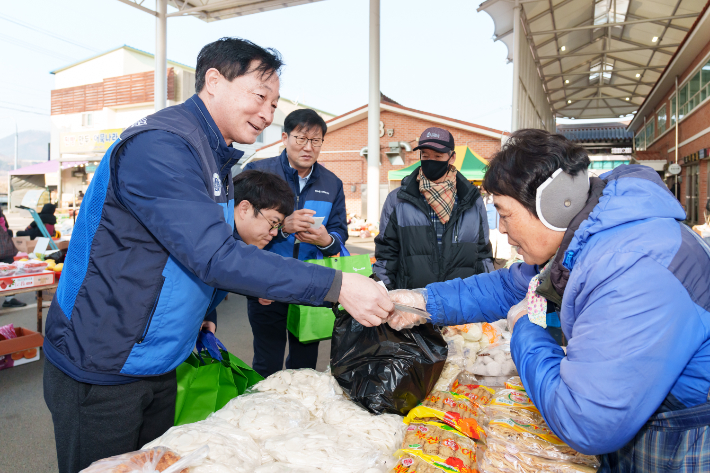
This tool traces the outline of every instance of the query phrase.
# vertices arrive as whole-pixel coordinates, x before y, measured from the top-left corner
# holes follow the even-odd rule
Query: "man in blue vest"
[[[60,284],[48,313],[45,340],[44,398],[53,418],[60,473],[75,473],[101,458],[132,451],[164,433],[173,424],[176,389],[175,369],[191,353],[216,289],[289,303],[317,305],[337,301],[366,326],[379,325],[393,307],[386,294],[371,280],[268,253],[234,238],[234,207],[231,168],[243,154],[230,146],[233,142],[251,144],[272,121],[279,97],[279,71],[282,65],[279,53],[237,38],[223,38],[204,47],[197,58],[196,94],[183,104],[158,111],[127,128],[104,156],[87,191],[73,233]]]
[[[317,162],[327,129],[325,121],[313,109],[300,109],[292,112],[285,118],[282,139],[285,149],[279,156],[250,163],[244,168],[269,171],[284,179],[290,186],[295,195],[294,212],[285,219],[283,228],[280,233],[265,249],[286,257],[292,257],[301,260],[315,259],[338,254],[347,237],[347,222],[345,200],[342,182],[337,176]],[[265,378],[283,368],[285,347],[288,339],[289,354],[285,364],[288,369],[310,368],[315,369],[318,355],[318,342],[303,344],[287,330],[287,316],[289,304],[254,298],[248,298],[248,314],[254,337],[254,353],[253,368]],[[315,218],[323,218],[322,224],[313,229]]]

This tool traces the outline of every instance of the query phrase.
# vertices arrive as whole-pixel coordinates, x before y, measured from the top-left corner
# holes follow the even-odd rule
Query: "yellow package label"
[[[514,376],[516,377],[512,377],[506,381],[504,385],[506,389],[510,389],[525,392],[525,389],[519,376]]]
[[[403,421],[409,425],[414,419],[429,418],[436,418],[455,428],[468,437],[474,439],[480,439],[485,438],[485,432],[482,426],[481,419],[482,413],[479,405],[472,403],[466,396],[452,392],[437,391],[433,391],[421,404],[410,411]]]
[[[503,407],[516,408],[530,410],[538,413],[538,409],[534,405],[527,394],[525,392],[514,389],[510,389],[499,392],[494,398],[492,398],[488,405],[494,407],[498,406]]]
[[[497,425],[499,426],[508,427],[518,432],[531,434],[540,438],[556,446],[566,446],[566,444],[553,433],[550,429],[543,425],[523,424],[509,418],[502,419],[495,419],[490,422],[491,426]]]

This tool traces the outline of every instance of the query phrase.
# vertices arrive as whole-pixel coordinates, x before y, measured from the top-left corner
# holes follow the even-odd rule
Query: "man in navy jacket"
[[[229,146],[234,142],[249,144],[272,122],[279,96],[279,70],[282,64],[279,53],[237,38],[224,38],[204,47],[197,58],[196,94],[183,104],[158,111],[127,128],[104,156],[87,191],[73,233],[62,277],[47,317],[45,344],[44,398],[53,418],[60,473],[73,473],[102,458],[132,451],[164,433],[173,423],[176,388],[175,368],[190,354],[217,289],[285,302],[319,304],[337,301],[366,326],[378,325],[394,306],[373,281],[265,252],[234,238],[234,207],[231,168],[243,154]]]
[[[285,149],[279,156],[247,164],[244,170],[257,169],[272,172],[286,181],[295,195],[294,212],[285,219],[283,227],[279,234],[265,249],[283,256],[302,260],[315,259],[338,254],[347,237],[347,222],[345,200],[342,182],[337,176],[317,162],[327,129],[325,121],[312,109],[300,109],[292,112],[285,118],[282,139]],[[282,369],[286,343],[288,339],[289,353],[285,366],[290,369],[309,368],[315,369],[318,355],[318,342],[303,344],[287,330],[287,316],[289,304],[250,297],[248,301],[248,314],[254,337],[254,369],[264,377]],[[323,218],[322,224],[316,228],[312,227],[318,217]]]

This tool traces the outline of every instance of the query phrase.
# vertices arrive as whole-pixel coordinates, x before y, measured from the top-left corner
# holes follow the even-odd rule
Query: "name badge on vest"
[[[214,196],[220,196],[222,188],[218,173],[213,173],[213,178]]]

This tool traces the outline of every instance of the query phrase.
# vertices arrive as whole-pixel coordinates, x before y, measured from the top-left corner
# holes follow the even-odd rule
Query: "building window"
[[[657,113],[659,136],[665,132],[666,130],[666,123],[667,119],[666,106],[664,105]]]
[[[671,106],[670,115],[671,118],[670,123],[671,127],[675,125],[676,121],[676,98],[674,95],[670,100],[670,108]]]
[[[635,143],[636,151],[642,151],[646,149],[645,144],[645,128],[641,128],[639,132],[636,136],[635,139]]]
[[[93,125],[93,117],[91,113],[86,113],[82,114],[82,126],[87,127],[89,127]]]
[[[698,106],[710,96],[710,60],[706,64],[701,67],[679,91],[679,120],[680,120]]]
[[[654,140],[655,136],[655,132],[654,121],[652,120],[646,125],[645,129],[646,141],[646,146],[647,146]]]
[[[264,131],[261,131],[263,132],[259,134],[256,139],[256,143],[263,143],[264,141]]]

